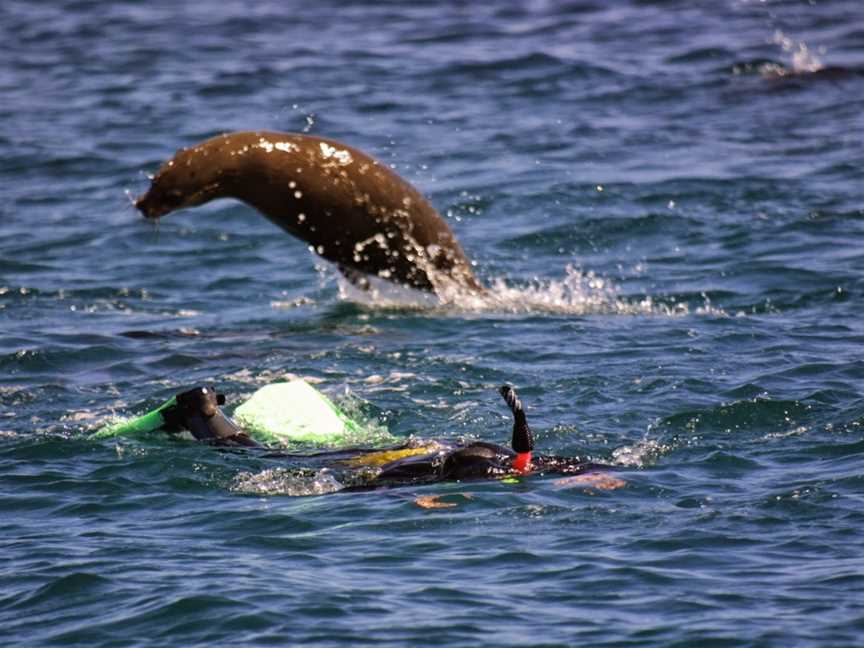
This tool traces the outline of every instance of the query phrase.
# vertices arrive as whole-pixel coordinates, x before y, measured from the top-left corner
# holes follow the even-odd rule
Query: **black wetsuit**
[[[427,445],[408,444],[386,449],[355,448],[336,451],[302,455],[268,450],[263,456],[269,458],[313,459],[337,467],[367,469],[370,478],[348,488],[355,490],[400,485],[501,478],[515,474],[548,473],[572,475],[611,467],[606,465],[583,461],[580,457],[531,456],[534,442],[522,405],[512,388],[505,385],[499,390],[514,415],[511,449],[494,443],[446,441],[434,442]],[[219,406],[225,399],[211,388],[199,387],[177,395],[177,406],[165,415],[167,430],[188,430],[200,441],[221,447],[262,447],[222,412]],[[518,469],[513,465],[520,453],[528,453],[530,463],[527,468]],[[392,461],[385,460],[391,455],[397,456]]]

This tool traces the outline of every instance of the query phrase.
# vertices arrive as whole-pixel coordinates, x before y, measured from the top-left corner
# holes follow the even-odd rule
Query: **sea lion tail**
[[[534,447],[534,440],[533,433],[527,422],[526,416],[521,402],[512,386],[504,385],[498,390],[513,413],[514,420],[511,445],[517,456],[513,461],[513,466],[517,471],[524,472],[528,470],[531,462],[531,454]]]

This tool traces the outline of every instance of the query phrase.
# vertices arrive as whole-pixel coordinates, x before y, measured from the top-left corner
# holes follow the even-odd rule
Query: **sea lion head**
[[[197,206],[219,197],[225,195],[226,168],[199,146],[179,150],[175,156],[164,164],[152,178],[149,190],[135,200],[135,207],[148,219],[158,219],[175,210]]]

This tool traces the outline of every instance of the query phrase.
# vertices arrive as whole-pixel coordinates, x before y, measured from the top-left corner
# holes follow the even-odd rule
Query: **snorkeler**
[[[510,476],[544,473],[563,475],[577,475],[591,471],[607,469],[611,466],[584,461],[578,457],[564,457],[533,454],[534,439],[521,402],[511,386],[503,385],[499,391],[514,416],[511,447],[480,441],[469,442],[445,440],[419,444],[415,441],[385,449],[355,448],[309,454],[294,454],[271,450],[262,456],[268,458],[317,459],[337,468],[364,470],[368,478],[350,486],[347,490],[366,490],[380,487],[441,482],[506,478]],[[269,449],[255,441],[248,432],[242,429],[219,408],[226,401],[210,387],[197,387],[179,394],[156,412],[161,417],[160,428],[170,433],[189,432],[198,441],[221,447]]]

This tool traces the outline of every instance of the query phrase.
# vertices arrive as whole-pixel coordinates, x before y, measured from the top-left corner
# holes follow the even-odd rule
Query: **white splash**
[[[795,41],[786,35],[780,30],[776,30],[771,41],[775,44],[780,45],[784,52],[792,54],[792,71],[795,73],[809,73],[816,72],[822,69],[824,65],[820,57],[815,53],[802,41]],[[821,47],[819,53],[824,55],[825,50]],[[782,72],[774,72],[782,76]]]
[[[336,492],[345,488],[326,468],[314,473],[283,468],[274,468],[261,471],[256,473],[250,472],[241,472],[234,477],[230,486],[231,491],[244,494],[259,495],[274,495],[303,496],[318,495]]]
[[[717,316],[729,316],[726,312],[712,305],[706,296],[703,304],[694,308],[684,302],[662,303],[649,296],[630,298],[621,296],[615,283],[592,272],[584,272],[568,264],[563,279],[536,279],[527,284],[516,285],[503,278],[495,278],[484,293],[473,292],[439,272],[433,279],[437,294],[423,292],[369,276],[369,291],[357,288],[339,275],[337,279],[340,299],[378,308],[433,310],[460,314],[471,313],[504,313],[513,314],[534,313],[556,315],[615,315],[681,317],[693,314]]]

